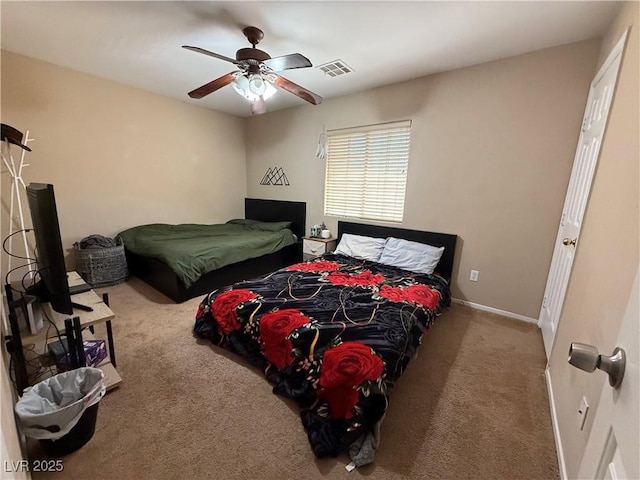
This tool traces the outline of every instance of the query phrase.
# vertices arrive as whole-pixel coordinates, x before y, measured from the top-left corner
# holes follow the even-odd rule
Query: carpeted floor
[[[298,480],[356,478],[388,480],[403,479],[555,479],[559,476],[544,375],[545,358],[540,331],[533,325],[455,305],[435,322],[413,363],[396,385],[382,430],[382,441],[375,463],[347,473],[348,457],[317,459],[311,453],[296,405],[271,393],[271,388],[260,372],[232,354],[195,339],[190,333],[199,298],[176,305],[136,278],[107,289],[116,318],[113,325],[119,373],[125,381],[100,401],[95,435],[85,447],[63,458],[63,473],[33,474],[33,478],[106,479],[294,479]],[[37,443],[29,442],[30,458],[46,458]],[[96,328],[97,339],[105,333]]]

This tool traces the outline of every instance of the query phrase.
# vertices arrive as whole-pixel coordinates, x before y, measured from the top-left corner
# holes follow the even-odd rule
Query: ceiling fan
[[[319,105],[323,98],[276,73],[284,70],[311,67],[311,62],[301,54],[297,53],[272,58],[265,52],[254,47],[264,38],[264,33],[256,27],[248,26],[243,29],[243,33],[251,44],[252,48],[242,48],[237,51],[235,59],[193,46],[183,46],[183,48],[200,53],[235,64],[239,68],[197,88],[188,93],[191,98],[199,99],[231,83],[235,91],[252,102],[251,110],[254,115],[266,112],[265,101],[277,91],[274,85],[295,95],[312,104]]]

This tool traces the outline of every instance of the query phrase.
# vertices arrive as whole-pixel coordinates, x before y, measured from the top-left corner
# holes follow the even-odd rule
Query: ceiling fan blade
[[[216,58],[232,63],[239,65],[241,64],[237,60],[206,50],[199,47],[189,46],[183,46],[181,47],[189,50]]]
[[[312,65],[309,59],[298,53],[281,56],[265,60],[262,63],[275,72],[292,69],[312,67]]]
[[[251,107],[251,112],[253,115],[257,115],[262,114],[266,112],[266,104],[263,97],[261,95],[259,99],[259,100],[252,102]]]
[[[188,93],[189,97],[196,99],[199,99],[229,84],[235,80],[236,76],[239,72],[235,71],[222,76]]]
[[[274,73],[269,74],[273,78],[272,82],[279,87],[295,95],[312,104],[317,105],[322,102],[322,97],[308,90],[281,76]]]

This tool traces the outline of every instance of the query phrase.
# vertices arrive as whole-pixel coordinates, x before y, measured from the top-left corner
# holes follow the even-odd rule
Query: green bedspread
[[[295,236],[289,229],[276,227],[276,223],[252,222],[246,224],[242,223],[238,224],[231,223],[210,225],[196,224],[182,224],[178,225],[162,224],[151,224],[134,227],[119,233],[126,249],[133,253],[147,257],[152,257],[162,261],[170,267],[188,288],[204,274],[227,265],[275,252],[295,242]]]

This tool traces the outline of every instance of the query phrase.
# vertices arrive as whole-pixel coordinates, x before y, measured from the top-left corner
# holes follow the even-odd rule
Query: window
[[[411,121],[405,121],[337,130],[327,131],[327,153],[325,185],[324,213],[328,216],[337,216],[395,222],[403,221],[410,138]]]

